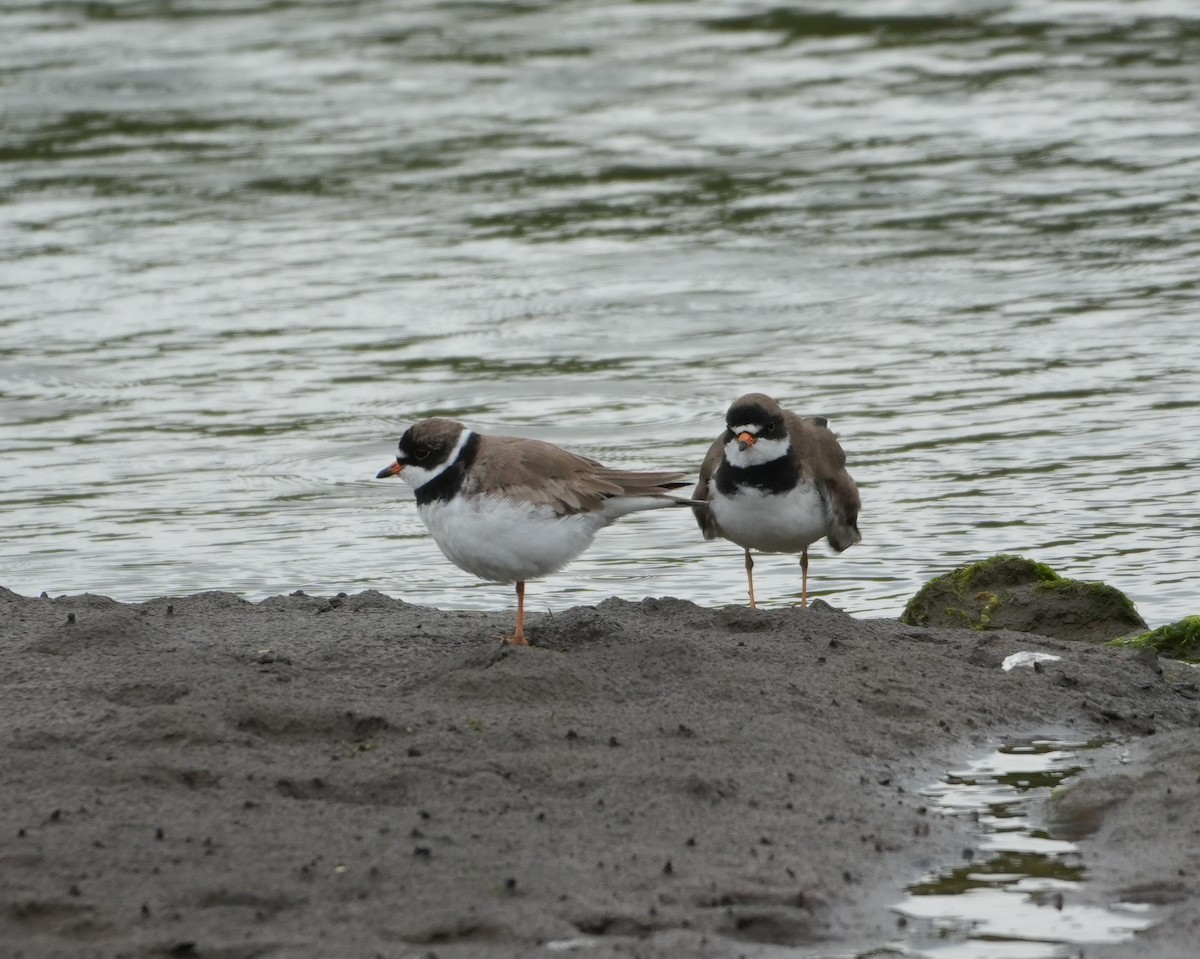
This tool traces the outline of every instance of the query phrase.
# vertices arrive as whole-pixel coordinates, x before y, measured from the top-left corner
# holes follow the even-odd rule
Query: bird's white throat
[[[724,447],[725,459],[732,466],[739,468],[747,468],[767,464],[787,455],[790,449],[790,441],[786,437],[779,439],[759,439],[744,450],[740,449],[736,438],[729,441]]]

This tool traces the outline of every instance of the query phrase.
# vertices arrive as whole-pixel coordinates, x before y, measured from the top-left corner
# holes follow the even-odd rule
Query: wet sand
[[[1092,879],[1082,894],[1107,902],[1141,889],[1164,919],[1134,944],[1088,948],[1087,957],[1190,957],[1200,936],[1199,701],[1159,676],[1153,657],[1024,634],[909,627],[892,620],[857,620],[820,602],[808,610],[711,609],[672,599],[620,601],[530,617],[531,648],[500,647],[512,615],[446,612],[409,605],[375,592],[339,597],[280,596],[254,604],[220,592],[127,605],[91,595],[35,599],[0,590],[0,941],[12,957],[207,957],[842,956],[896,939],[895,903],[905,883],[958,861],[975,840],[968,823],[934,815],[917,792],[947,769],[1005,739],[1031,735],[1132,740],[1132,763],[1087,777],[1092,804],[1050,809],[1066,827],[1092,829],[1080,842]],[[1053,652],[1063,661],[1004,673],[999,663],[1019,649]]]

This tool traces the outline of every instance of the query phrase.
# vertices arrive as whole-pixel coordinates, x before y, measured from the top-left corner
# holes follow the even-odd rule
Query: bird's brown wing
[[[832,514],[832,520],[828,536],[830,544],[839,552],[860,541],[861,537],[857,524],[861,501],[857,486],[845,467],[846,456],[834,433],[828,429],[826,420],[822,417],[804,417],[789,411],[786,415],[793,457],[804,477],[821,485],[827,490]]]
[[[470,494],[484,492],[506,496],[539,505],[548,505],[561,515],[598,510],[604,499],[615,496],[660,496],[684,485],[679,472],[629,471],[609,468],[594,460],[541,441],[519,437],[483,436],[471,469],[466,490]]]
[[[712,510],[708,503],[710,496],[709,488],[711,479],[723,460],[723,436],[716,439],[709,449],[700,468],[698,482],[692,497],[696,504],[691,507],[705,539],[715,539],[719,536]]]

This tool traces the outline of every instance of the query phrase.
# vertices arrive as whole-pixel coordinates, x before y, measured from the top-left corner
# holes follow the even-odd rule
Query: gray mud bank
[[[585,940],[587,957],[845,955],[895,938],[894,904],[906,883],[961,856],[973,840],[968,823],[934,814],[918,791],[958,761],[1008,738],[1033,735],[1132,741],[1135,762],[1086,776],[1047,806],[1047,816],[1079,831],[1096,898],[1139,896],[1161,911],[1162,921],[1131,945],[1088,947],[1092,956],[1190,956],[1198,935],[1200,708],[1194,689],[1164,680],[1152,655],[1013,632],[923,628],[888,620],[857,620],[822,603],[803,610],[706,609],[678,600],[617,601],[530,617],[531,648],[500,647],[512,613],[457,613],[412,606],[373,592],[333,598],[279,597],[252,604],[226,593],[209,593],[129,605],[90,595],[32,600],[0,589],[0,940],[13,957],[491,957],[560,955]],[[1038,669],[1001,670],[1004,657],[1026,649],[1063,657]]]

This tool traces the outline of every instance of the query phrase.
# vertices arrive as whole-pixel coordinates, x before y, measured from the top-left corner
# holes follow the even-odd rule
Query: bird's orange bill
[[[404,469],[405,464],[399,461],[397,461],[379,472],[376,477],[378,479],[386,478],[392,476],[397,475]]]
[[[744,431],[738,435],[737,438],[739,450],[743,451],[749,447],[754,445],[757,440],[757,437],[749,432]]]

